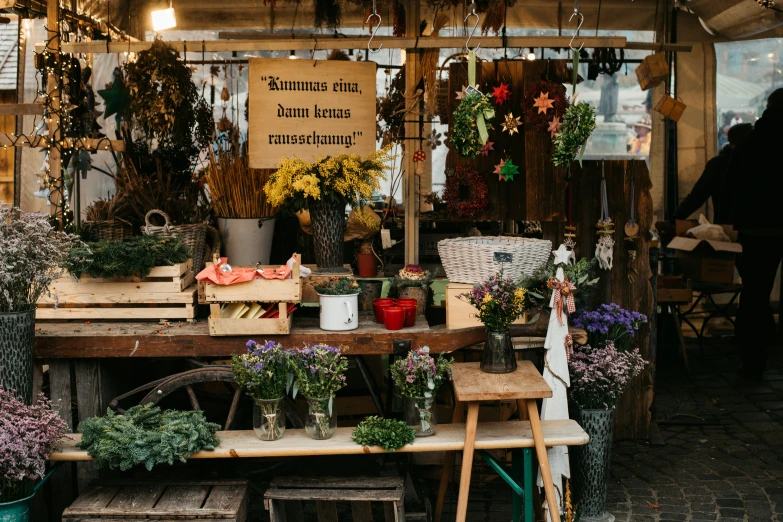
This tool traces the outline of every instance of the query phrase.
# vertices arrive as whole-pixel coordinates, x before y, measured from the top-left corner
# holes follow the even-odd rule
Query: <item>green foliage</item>
[[[365,447],[380,447],[388,451],[395,451],[415,441],[415,432],[413,428],[408,427],[404,421],[370,416],[359,423],[352,433],[352,439],[358,444]]]
[[[589,307],[591,297],[600,279],[596,273],[597,258],[588,259],[584,257],[574,264],[563,265],[564,274],[576,287],[574,297],[577,310],[583,310]],[[526,289],[528,303],[533,307],[540,309],[549,307],[551,296],[551,290],[546,286],[549,278],[555,276],[556,268],[551,258],[547,263],[536,269],[530,277],[523,278],[520,282],[520,286]]]
[[[572,161],[580,154],[580,166],[585,144],[596,127],[595,109],[590,105],[582,102],[571,106],[566,109],[561,127],[554,140],[555,149],[553,153],[553,162],[555,166],[564,167],[569,167]]]
[[[191,454],[204,450],[213,450],[220,442],[214,434],[220,427],[216,424],[207,422],[203,412],[170,410],[162,413],[159,407],[152,405],[131,407],[123,416],[108,409],[105,417],[91,417],[79,424],[78,430],[82,435],[82,441],[76,445],[81,449],[85,449],[91,457],[95,458],[96,469],[107,466],[111,469],[128,470],[139,464],[143,464],[150,471],[155,465],[164,463],[173,464],[176,460],[184,463]]]
[[[346,277],[332,277],[322,285],[313,286],[319,295],[351,295],[360,293],[360,288],[358,282],[354,279]]]
[[[177,237],[150,236],[138,236],[124,241],[106,240],[79,245],[70,250],[65,267],[73,276],[80,277],[84,274],[94,277],[146,277],[154,266],[169,266],[186,261],[191,255],[190,249]]]
[[[494,110],[487,96],[479,93],[466,94],[454,114],[454,122],[451,130],[450,141],[460,156],[470,158],[478,156],[484,144],[481,141],[476,121],[476,117],[482,112],[485,116],[486,129],[488,133],[492,131],[493,127],[489,120],[494,114]]]

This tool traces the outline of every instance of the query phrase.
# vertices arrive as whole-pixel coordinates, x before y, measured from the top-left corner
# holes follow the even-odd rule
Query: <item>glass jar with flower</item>
[[[46,481],[45,466],[49,454],[59,446],[68,431],[65,423],[56,412],[52,410],[49,401],[42,394],[35,404],[28,406],[9,391],[0,386],[0,520],[8,520],[25,522],[29,520],[29,504],[38,488]]]
[[[313,163],[296,158],[282,158],[277,171],[271,177],[264,187],[268,202],[275,207],[287,206],[296,212],[307,210],[310,214],[316,263],[321,272],[341,273],[346,271],[343,266],[343,238],[346,226],[346,206],[360,208],[368,203],[374,190],[379,189],[387,163],[391,158],[389,146],[379,151],[374,152],[364,159],[354,154],[344,154],[322,158]],[[365,212],[358,212],[357,217],[364,221],[370,219]],[[366,225],[378,226],[375,221]]]
[[[478,312],[473,315],[484,324],[487,330],[487,339],[483,352],[480,366],[482,371],[489,373],[509,373],[516,370],[517,364],[509,331],[510,325],[526,311],[526,290],[520,287],[510,278],[498,273],[481,283],[475,285],[471,291],[460,295],[460,299],[469,303],[475,307]]]
[[[451,366],[454,360],[440,355],[436,359],[429,354],[429,347],[425,347],[415,351],[410,351],[405,359],[398,360],[391,366],[391,375],[395,386],[399,391],[404,400],[405,419],[408,425],[414,429],[417,437],[423,437],[435,435],[437,431],[437,418],[435,406],[435,393],[443,382],[451,379]]]
[[[622,351],[630,349],[636,334],[642,325],[649,321],[644,314],[634,311],[628,311],[614,303],[600,305],[595,311],[579,310],[571,320],[573,325],[585,329],[588,334],[588,344],[595,347],[602,346],[609,341],[613,342],[614,347]]]
[[[346,379],[347,361],[339,349],[325,344],[319,344],[305,347],[291,355],[290,364],[293,375],[293,398],[300,392],[308,400],[308,418],[305,425],[305,430],[310,437],[317,440],[328,439],[334,434],[336,427],[336,420],[333,405],[336,392],[345,386]]]
[[[253,419],[253,429],[259,439],[271,441],[281,439],[285,430],[285,400],[286,388],[290,381],[291,369],[289,360],[290,352],[283,349],[281,345],[271,340],[262,345],[251,340],[246,343],[247,353],[232,356],[232,371],[239,386],[254,400]]]
[[[644,369],[645,362],[637,348],[631,351],[618,351],[610,339],[603,346],[594,348],[588,345],[575,347],[568,363],[571,387],[569,393],[570,401],[578,407],[577,420],[590,438],[588,445],[576,447],[576,472],[580,487],[580,497],[577,501],[580,508],[580,515],[591,520],[604,520],[606,516],[607,489],[611,459],[615,407],[630,381]]]
[[[422,316],[426,313],[427,306],[429,302],[430,285],[433,280],[431,273],[423,269],[418,265],[407,265],[399,271],[397,275],[390,279],[390,285],[389,296],[404,299],[415,299],[417,303],[417,315]]]

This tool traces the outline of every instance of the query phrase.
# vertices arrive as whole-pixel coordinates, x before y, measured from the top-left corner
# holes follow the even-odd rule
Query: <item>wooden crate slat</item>
[[[226,318],[216,318],[210,317],[208,320],[210,335],[215,336],[258,335],[264,334],[273,335],[284,335],[290,333],[292,322],[292,315],[285,318],[234,319]]]
[[[70,510],[94,510],[107,507],[119,491],[121,487],[103,487],[99,486],[89,490],[85,493],[81,495],[72,503],[70,507],[65,510],[64,515],[67,515]]]
[[[192,259],[188,259],[187,261],[169,266],[163,266],[153,267],[147,276],[141,277],[113,278],[92,277],[88,275],[84,274],[77,279],[81,282],[125,282],[138,282],[153,279],[176,279],[180,278],[189,271],[192,271]],[[76,282],[76,277],[66,274],[54,281],[61,281]]]
[[[100,510],[101,514],[109,512],[115,512],[119,514],[125,513],[129,515],[151,510],[160,498],[166,487],[158,484],[139,484],[141,485],[127,486],[123,487],[111,501],[106,508]]]
[[[151,293],[172,293],[184,290],[180,281],[131,282],[58,282],[51,283],[50,292],[55,292],[69,294],[76,294],[74,293],[103,295],[108,294],[128,294],[140,291]]]
[[[161,515],[176,512],[200,510],[210,491],[211,487],[207,485],[192,485],[190,486],[168,486],[166,490],[154,508],[155,513],[160,511]]]
[[[293,264],[290,278],[282,280],[278,279],[258,279],[230,285],[219,285],[206,281],[202,282],[203,289],[200,289],[199,295],[203,297],[205,303],[265,302],[300,302],[302,295],[302,283],[300,277],[300,265],[298,262]],[[279,266],[262,266],[257,268],[275,270]],[[300,259],[299,254],[294,254],[296,260]]]
[[[192,269],[192,258],[180,263],[170,266],[165,266],[153,267],[147,277],[178,277]]]
[[[383,489],[403,487],[404,483],[403,479],[396,477],[322,477],[318,478],[306,477],[276,477],[270,484],[271,487],[282,489],[289,488],[297,488],[299,489],[310,488],[322,489],[326,487],[333,488],[360,489]]]
[[[140,308],[136,307],[90,308],[69,308],[65,307],[51,308],[36,308],[36,319],[45,320],[51,320],[84,319],[88,320],[109,319],[115,320],[166,319],[194,319],[197,311],[193,305],[186,305],[182,307],[156,307]]]
[[[391,502],[397,501],[401,499],[402,493],[402,489],[368,490],[330,488],[326,489],[289,489],[269,488],[265,493],[265,498],[288,500],[313,500],[332,501],[336,500],[349,501],[368,501]]]
[[[194,284],[191,287],[179,292],[153,293],[141,291],[131,293],[117,294],[109,292],[100,294],[92,293],[70,293],[58,292],[56,297],[59,306],[76,305],[109,304],[164,304],[168,303],[195,304],[195,296],[196,288]],[[55,306],[55,294],[49,297],[44,297],[38,302],[38,306]]]
[[[206,510],[217,510],[235,511],[239,509],[240,505],[244,502],[246,494],[246,488],[239,488],[232,486],[217,485],[213,487],[203,507]]]

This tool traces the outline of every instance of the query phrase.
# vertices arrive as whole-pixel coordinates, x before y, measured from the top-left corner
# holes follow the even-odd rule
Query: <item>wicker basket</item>
[[[89,230],[97,241],[104,240],[122,240],[130,238],[134,235],[133,227],[130,223],[117,219],[112,220],[90,221],[84,221],[84,227]]]
[[[142,228],[142,232],[146,235],[178,236],[184,244],[191,248],[194,270],[197,274],[204,268],[206,243],[207,225],[203,224],[171,225],[170,217],[164,212],[160,210],[154,209],[145,214],[145,227]],[[164,219],[166,223],[162,226],[151,225],[150,219],[153,214],[161,215]]]
[[[483,281],[502,270],[505,276],[509,276],[515,279],[530,275],[548,260],[552,251],[551,241],[538,239],[514,237],[496,237],[488,236],[445,239],[438,243],[438,251],[449,282],[454,283],[476,284]],[[510,260],[502,263],[495,260],[506,256],[495,256],[501,254],[510,254]]]

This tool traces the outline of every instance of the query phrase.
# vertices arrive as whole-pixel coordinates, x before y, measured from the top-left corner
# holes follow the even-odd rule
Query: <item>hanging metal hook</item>
[[[376,49],[372,49],[371,44],[372,41],[376,35],[378,30],[381,26],[382,20],[381,16],[377,12],[376,4],[376,0],[373,0],[373,11],[368,17],[365,23],[369,24],[372,19],[377,17],[377,24],[372,28],[371,32],[371,36],[368,42],[367,46],[369,53],[376,53],[380,51],[383,47],[383,43]]]
[[[574,10],[572,14],[569,18],[569,24],[576,15],[579,20],[578,26],[576,30],[569,43],[569,48],[573,51],[581,51],[585,45],[583,41],[578,49],[573,48],[573,43],[575,39],[579,34],[582,26],[584,22],[584,16],[581,12],[579,4],[579,0],[575,0],[574,6]]]
[[[480,43],[473,49],[470,48],[469,45],[471,39],[475,33],[479,23],[480,19],[479,15],[476,13],[476,9],[475,2],[471,1],[471,12],[467,15],[463,21],[465,24],[471,16],[475,16],[476,20],[466,41],[465,48],[467,52],[476,51],[480,48]]]

